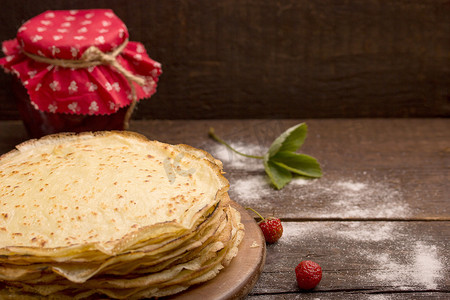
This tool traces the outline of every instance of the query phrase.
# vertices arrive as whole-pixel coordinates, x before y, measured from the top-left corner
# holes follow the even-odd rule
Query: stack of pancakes
[[[184,145],[171,145],[149,140],[140,135],[128,132],[100,132],[93,133],[53,135],[21,144],[14,150],[0,157],[0,296],[20,299],[45,297],[78,299],[106,297],[125,299],[157,297],[175,294],[197,284],[211,279],[236,256],[244,231],[239,212],[231,207],[227,192],[229,185],[223,176],[221,163],[206,152]]]

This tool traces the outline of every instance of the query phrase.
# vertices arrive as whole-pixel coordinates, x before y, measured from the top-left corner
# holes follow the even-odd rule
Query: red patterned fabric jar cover
[[[16,74],[27,91],[32,105],[41,112],[87,115],[102,115],[115,113],[121,108],[129,106],[133,107],[136,102],[143,98],[149,97],[155,93],[158,79],[161,72],[161,65],[148,56],[142,43],[128,41],[129,34],[124,23],[109,9],[93,9],[91,10],[47,11],[27,21],[19,28],[16,39],[4,41],[2,49],[6,56],[0,59],[0,64],[6,71]]]

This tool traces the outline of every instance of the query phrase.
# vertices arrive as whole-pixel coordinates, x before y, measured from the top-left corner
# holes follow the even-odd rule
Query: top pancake
[[[155,141],[150,141],[138,134],[127,132],[101,132],[77,134],[59,134],[23,143],[14,150],[0,157],[0,254],[24,254],[63,253],[66,248],[72,252],[94,249],[113,255],[144,239],[170,234],[177,235],[194,226],[195,222],[220,200],[228,189],[228,183],[222,175],[221,163],[205,152],[186,145],[170,145]]]

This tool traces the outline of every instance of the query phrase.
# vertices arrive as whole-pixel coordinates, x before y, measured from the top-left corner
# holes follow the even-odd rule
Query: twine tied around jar
[[[137,102],[137,96],[133,81],[141,86],[145,85],[146,81],[144,77],[132,74],[129,70],[125,69],[117,60],[116,57],[121,53],[128,43],[128,39],[111,52],[105,53],[95,46],[90,46],[78,60],[61,59],[49,58],[27,52],[22,50],[22,53],[33,60],[51,65],[67,68],[75,68],[75,69],[92,67],[99,65],[109,65],[126,78],[130,86],[132,95],[132,102],[125,116],[124,125],[125,130],[129,128],[129,121]]]

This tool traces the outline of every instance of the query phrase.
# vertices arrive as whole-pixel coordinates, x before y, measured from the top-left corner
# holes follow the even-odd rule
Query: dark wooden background
[[[128,26],[132,40],[143,42],[152,58],[162,63],[163,71],[157,94],[149,101],[142,102],[134,115],[135,119],[313,118],[350,117],[450,117],[450,2],[446,0],[351,0],[344,1],[272,0],[190,0],[185,1],[165,0],[132,1],[128,0],[75,0],[65,1],[43,0],[2,0],[0,14],[0,41],[13,38],[22,22],[48,9],[99,8],[111,8]],[[9,75],[0,72],[0,120],[11,120],[19,118],[9,90]]]

